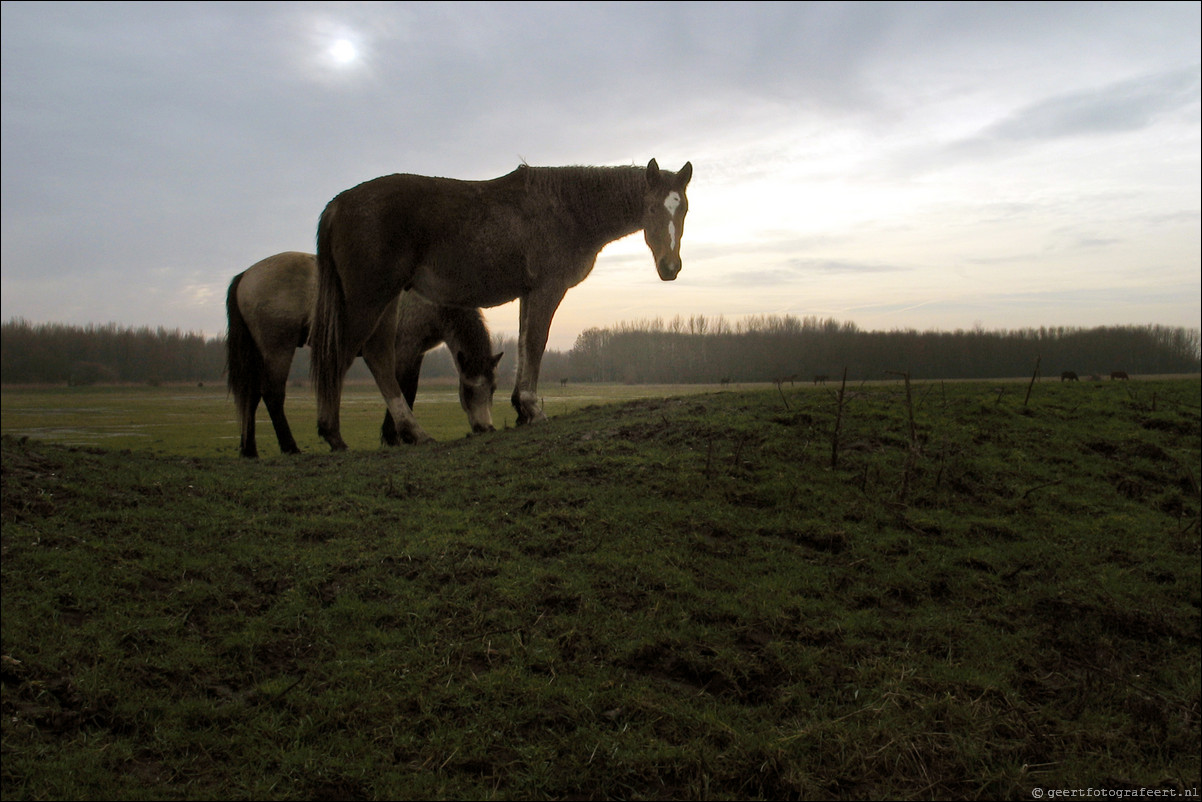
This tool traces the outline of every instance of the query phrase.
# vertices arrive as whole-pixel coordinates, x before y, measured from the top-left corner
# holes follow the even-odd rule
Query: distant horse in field
[[[1079,377],[1075,372],[1071,371],[1063,371],[1060,378],[1062,382],[1067,381],[1079,381]]]
[[[285,252],[262,260],[233,278],[228,289],[227,381],[238,411],[241,432],[240,452],[243,457],[256,458],[255,417],[260,400],[265,401],[282,453],[300,453],[284,413],[287,379],[296,349],[306,344],[317,291],[316,258],[311,253]],[[492,431],[491,404],[496,385],[495,368],[501,355],[492,356],[489,335],[479,310],[437,307],[407,292],[385,314],[380,327],[393,335],[397,354],[395,375],[409,406],[413,405],[425,352],[446,341],[460,375],[460,399],[473,432]],[[386,412],[382,429],[382,440],[392,446],[400,442],[392,416]]]
[[[825,384],[829,379],[829,375],[825,374],[814,375],[813,382],[816,385],[821,384]]]
[[[646,167],[518,167],[514,172],[491,180],[471,181],[403,174],[380,177],[344,191],[328,203],[319,220],[317,236],[318,295],[310,338],[313,377],[318,400],[318,431],[336,451],[347,448],[340,434],[339,409],[345,375],[356,355],[362,353],[401,432],[417,442],[430,439],[417,422],[394,377],[395,341],[375,325],[397,294],[409,289],[437,305],[490,308],[520,298],[518,366],[512,400],[519,424],[545,419],[535,391],[552,318],[567,291],[588,277],[604,245],[641,230],[663,281],[675,280],[681,269],[680,240],[688,207],[686,189],[693,172],[689,162],[679,172],[662,171],[653,158]]]
[[[1129,375],[1124,371],[1112,371],[1110,375],[1110,380],[1129,380]]]

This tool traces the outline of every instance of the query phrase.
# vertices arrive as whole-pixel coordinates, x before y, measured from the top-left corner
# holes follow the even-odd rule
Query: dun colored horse
[[[234,277],[228,291],[227,381],[237,407],[241,428],[240,452],[243,457],[256,458],[255,417],[260,400],[265,401],[282,453],[300,453],[284,413],[287,379],[296,349],[306,344],[317,290],[316,258],[311,253],[287,252],[266,258]],[[424,353],[445,341],[453,354],[460,377],[460,400],[474,432],[492,431],[491,404],[496,385],[495,368],[501,355],[492,356],[488,331],[479,310],[435,306],[407,292],[386,313],[382,327],[394,337],[397,353],[395,377],[409,406],[414,403]],[[401,442],[391,415],[386,412],[382,429],[382,440],[392,446]]]
[[[430,439],[415,420],[392,371],[396,340],[377,328],[377,321],[401,291],[411,290],[437,305],[487,308],[520,298],[518,368],[512,399],[519,425],[546,418],[538,405],[537,382],[552,318],[567,291],[588,277],[603,246],[641,229],[662,281],[675,280],[681,269],[680,240],[688,207],[686,189],[693,171],[689,162],[679,172],[661,171],[654,159],[645,167],[520,167],[496,180],[470,181],[403,174],[380,177],[344,191],[329,202],[320,217],[317,236],[318,294],[311,334],[312,370],[318,401],[318,431],[335,451],[347,447],[340,434],[339,409],[345,375],[356,354],[363,353],[400,431],[417,442]]]

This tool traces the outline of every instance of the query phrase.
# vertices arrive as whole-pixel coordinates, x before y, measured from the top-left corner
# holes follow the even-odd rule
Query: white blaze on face
[[[674,250],[676,245],[676,229],[675,220],[676,212],[681,202],[681,197],[679,193],[672,191],[667,194],[663,204],[670,216],[668,227],[670,242],[670,248]]]

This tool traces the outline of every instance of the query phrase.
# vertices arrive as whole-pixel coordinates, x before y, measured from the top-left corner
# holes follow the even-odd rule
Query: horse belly
[[[476,308],[502,305],[519,297],[525,292],[527,283],[525,273],[520,267],[514,267],[511,260],[482,266],[474,270],[466,270],[452,264],[442,268],[436,265],[425,264],[415,272],[411,289],[430,302],[440,305]]]

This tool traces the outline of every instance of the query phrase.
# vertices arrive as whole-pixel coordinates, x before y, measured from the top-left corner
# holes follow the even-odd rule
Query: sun
[[[321,16],[316,16],[305,21],[303,60],[305,76],[312,81],[329,86],[343,86],[362,78],[369,72],[372,55],[372,35],[339,21]]]
[[[328,53],[333,62],[338,65],[349,65],[356,61],[359,55],[358,49],[352,41],[343,37],[333,42],[328,49]]]

